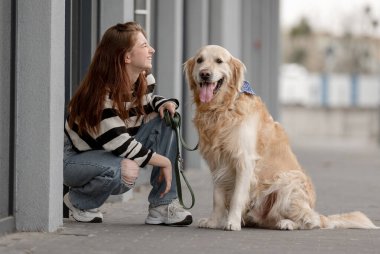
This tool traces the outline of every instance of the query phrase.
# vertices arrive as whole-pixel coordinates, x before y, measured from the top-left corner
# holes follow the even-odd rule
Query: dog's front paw
[[[288,219],[282,219],[284,220],[280,220],[277,224],[278,229],[283,230],[294,230],[296,224],[292,221]]]
[[[203,228],[210,228],[214,229],[219,228],[219,226],[216,220],[214,220],[211,218],[204,218],[200,219],[198,223],[198,227]]]
[[[236,216],[230,216],[227,221],[227,222],[224,227],[225,230],[230,231],[240,231],[241,229],[241,219]]]
[[[227,224],[224,228],[224,230],[229,231],[240,231],[241,229],[241,223],[227,223]]]

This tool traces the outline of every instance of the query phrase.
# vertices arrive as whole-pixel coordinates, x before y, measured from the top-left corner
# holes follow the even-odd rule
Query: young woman
[[[176,99],[167,99],[153,94],[155,83],[154,77],[148,72],[152,67],[152,57],[155,51],[148,43],[144,30],[135,21],[110,27],[103,36],[97,48],[87,73],[68,106],[68,115],[65,126],[64,184],[70,187],[70,191],[64,196],[64,202],[71,212],[74,219],[81,222],[102,222],[103,216],[98,208],[104,203],[109,196],[123,193],[133,188],[140,169],[147,165],[152,165],[151,183],[152,189],[148,198],[149,204],[149,214],[144,222],[148,224],[187,225],[192,223],[192,215],[180,205],[177,199],[176,184],[172,166],[175,162],[177,148],[176,137],[172,129],[166,125],[162,119],[164,110],[168,110],[172,116],[179,104]]]

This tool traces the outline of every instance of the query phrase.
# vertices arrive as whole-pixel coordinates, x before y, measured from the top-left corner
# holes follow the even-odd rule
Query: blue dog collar
[[[243,82],[243,86],[242,84],[241,91],[239,92],[244,93],[250,94],[252,95],[256,95],[256,92],[255,94],[254,90],[249,83],[250,82],[244,81]]]

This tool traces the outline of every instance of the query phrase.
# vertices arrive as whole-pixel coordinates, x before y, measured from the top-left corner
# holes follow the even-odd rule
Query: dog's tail
[[[375,226],[371,220],[364,214],[361,212],[358,211],[354,212],[334,215],[324,216],[325,215],[320,215],[321,224],[321,228],[328,229],[333,229],[337,228],[346,229],[348,228],[353,229],[380,229],[380,227]]]

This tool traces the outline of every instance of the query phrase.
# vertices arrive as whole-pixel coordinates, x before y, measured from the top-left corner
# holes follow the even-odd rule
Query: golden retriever
[[[279,123],[274,121],[259,96],[241,91],[244,80],[245,66],[241,61],[231,55],[225,48],[215,45],[209,45],[200,49],[196,55],[185,62],[184,66],[187,82],[193,94],[193,99],[196,106],[196,112],[193,120],[199,134],[199,144],[200,152],[207,163],[212,174],[213,184],[213,210],[210,217],[199,220],[199,228],[216,228],[228,230],[241,230],[241,225],[286,230],[322,228],[377,228],[362,212],[354,212],[345,214],[326,216],[318,214],[314,209],[316,197],[312,182],[300,165],[289,144],[286,133]]]

